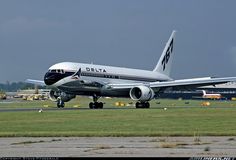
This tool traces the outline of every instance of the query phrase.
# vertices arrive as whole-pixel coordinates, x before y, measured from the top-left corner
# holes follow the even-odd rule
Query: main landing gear
[[[103,107],[103,103],[102,102],[98,102],[98,99],[101,97],[98,97],[95,93],[93,96],[93,102],[90,102],[89,104],[89,108],[92,109],[102,109]],[[140,101],[142,102],[137,102],[136,104],[136,108],[150,108],[150,105],[148,101]]]
[[[93,102],[90,102],[89,104],[89,108],[92,109],[102,109],[103,107],[103,103],[101,102],[97,102],[99,98],[98,96],[94,94],[93,97]]]
[[[144,101],[146,102],[137,102],[136,104],[136,108],[150,108],[150,105],[148,101]]]

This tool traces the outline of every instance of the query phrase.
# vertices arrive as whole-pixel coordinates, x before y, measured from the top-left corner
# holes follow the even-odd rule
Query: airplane
[[[213,93],[209,94],[205,92],[207,91],[203,90],[202,89],[203,94],[202,98],[215,99],[219,99],[223,97],[221,96],[223,95],[219,94],[214,93],[213,95]]]
[[[173,89],[194,88],[225,83],[229,82],[236,81],[236,77],[226,77],[220,78],[206,77],[186,79],[175,80],[170,77],[170,74],[174,53],[173,51],[176,31],[174,30],[166,44],[158,62],[152,71],[146,70],[100,65],[82,63],[68,62],[63,62],[52,65],[48,70],[44,77],[44,81],[39,80],[27,79],[26,82],[38,85],[47,86],[51,88],[49,95],[50,99],[58,102],[56,107],[64,107],[64,102],[67,102],[76,97],[76,95],[84,95],[93,97],[93,102],[89,102],[89,108],[94,109],[103,108],[103,103],[98,101],[100,97],[127,97],[136,101],[136,108],[150,108],[149,101],[158,97],[158,95],[167,89]]]

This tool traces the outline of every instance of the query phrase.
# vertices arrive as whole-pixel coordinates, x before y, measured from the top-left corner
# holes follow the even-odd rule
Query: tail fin
[[[173,57],[173,48],[174,42],[176,31],[173,31],[167,43],[157,64],[153,71],[153,72],[157,72],[168,76],[169,78],[170,74],[171,68]]]

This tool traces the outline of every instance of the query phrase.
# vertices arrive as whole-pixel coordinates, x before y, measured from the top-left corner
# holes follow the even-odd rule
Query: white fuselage
[[[172,79],[167,76],[157,72],[137,69],[133,69],[120,67],[116,67],[100,65],[88,64],[83,63],[65,62],[61,62],[63,63],[58,63],[50,67],[48,73],[52,72],[56,74],[62,78],[58,78],[51,84],[49,86],[58,88],[66,92],[78,93],[82,92],[86,95],[90,92],[101,92],[101,89],[107,97],[111,93],[113,97],[113,92],[107,92],[105,88],[106,84],[120,84],[139,83],[137,82],[146,83],[160,81],[167,81]],[[77,78],[74,78],[74,74],[79,71],[80,69],[80,73]],[[94,84],[93,82],[97,82],[99,84]],[[45,81],[46,85],[47,83],[46,79]],[[127,93],[124,94],[127,96]],[[62,75],[65,74],[65,76]]]
[[[100,65],[89,64],[81,63],[65,62],[60,63],[56,64],[49,68],[49,70],[58,69],[62,69],[66,71],[76,72],[77,71],[81,68],[81,79],[83,80],[94,81],[95,79],[99,82],[100,81],[106,83],[123,83],[144,82],[164,81],[171,80],[171,79],[165,75],[160,74],[156,72],[144,70],[137,69],[133,69],[120,67],[116,67]],[[62,79],[62,83],[63,83],[67,82]]]

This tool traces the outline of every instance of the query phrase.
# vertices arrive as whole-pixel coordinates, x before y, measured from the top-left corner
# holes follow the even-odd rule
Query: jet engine
[[[64,102],[67,102],[76,97],[76,95],[70,94],[64,93],[66,92],[52,90],[49,92],[49,98],[53,101],[57,101],[57,98],[60,97],[62,98],[60,99]]]
[[[130,89],[130,95],[131,99],[141,101],[148,101],[154,98],[155,94],[153,90],[149,87],[145,86],[138,86],[136,87],[132,87],[134,88]]]

